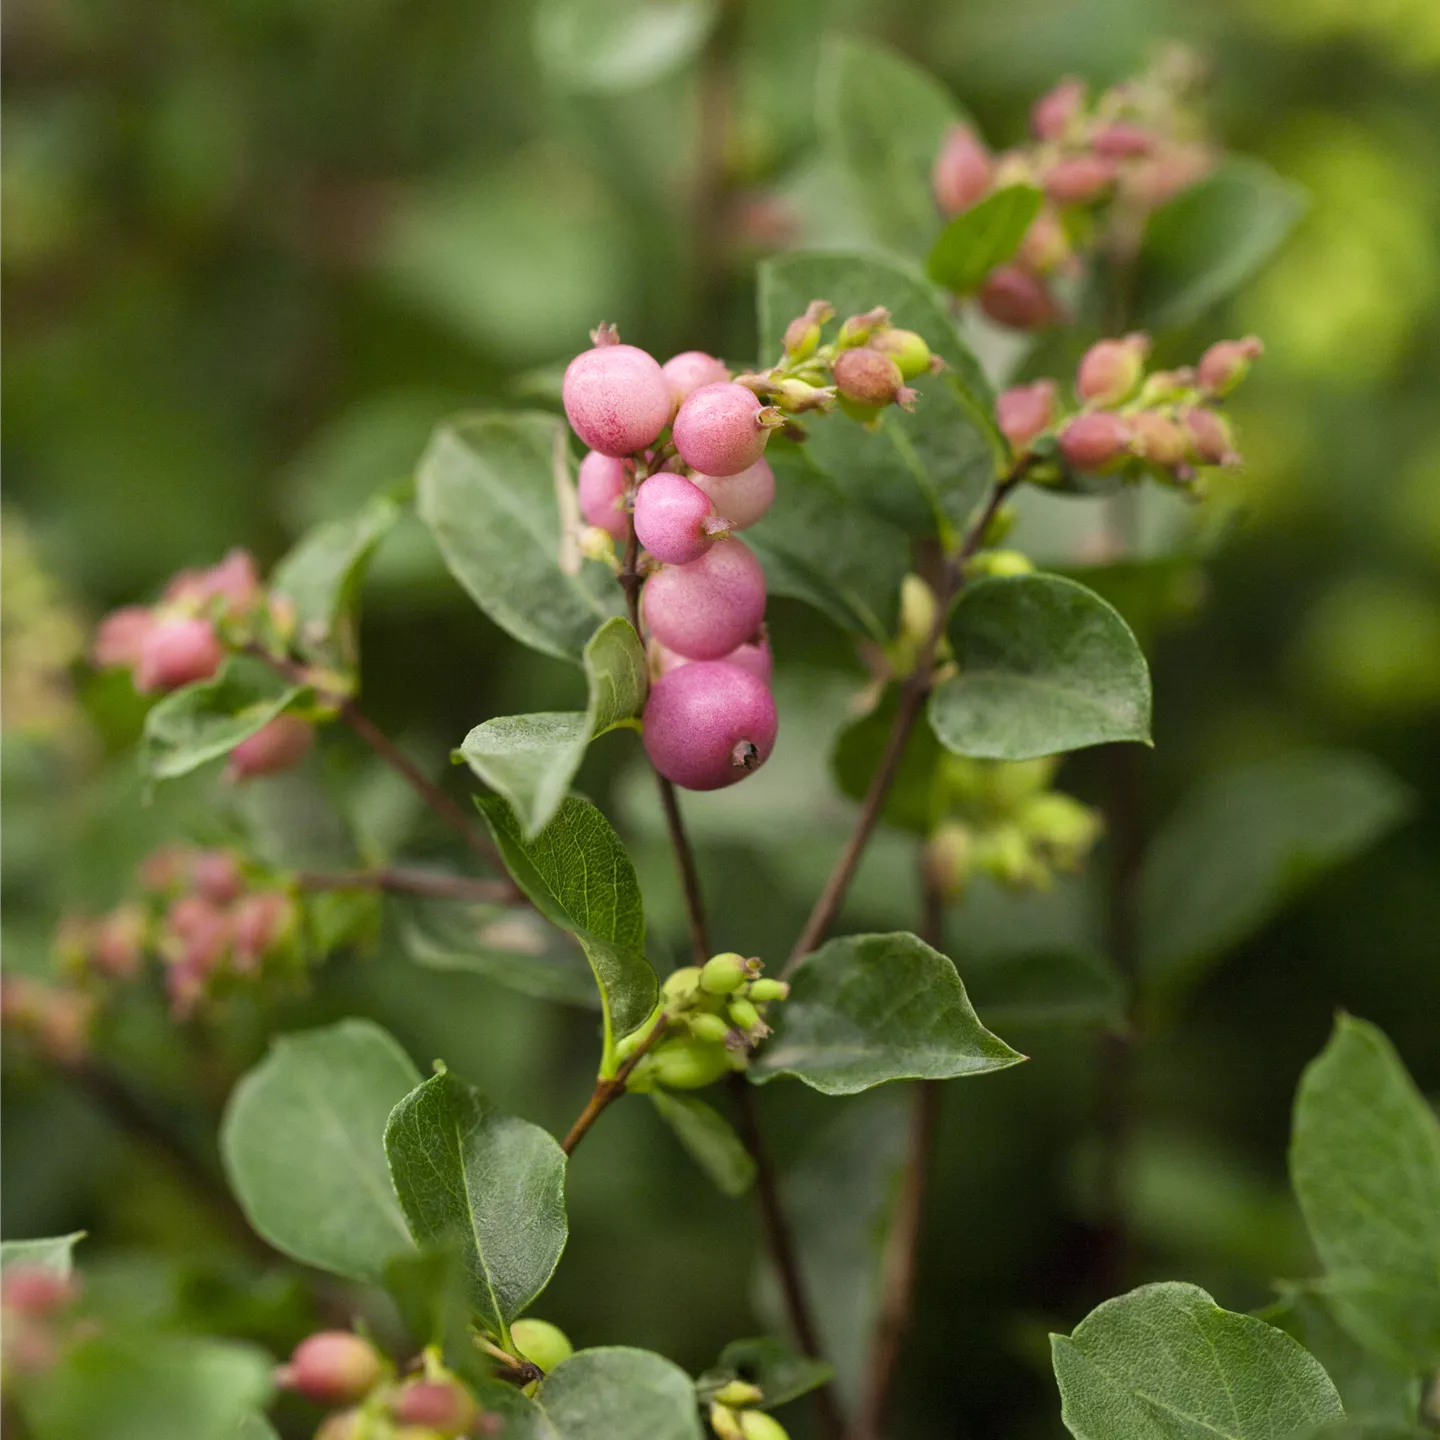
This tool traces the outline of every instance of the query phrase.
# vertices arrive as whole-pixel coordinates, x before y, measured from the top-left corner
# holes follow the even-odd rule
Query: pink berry
[[[730,374],[723,362],[704,352],[692,350],[683,352],[672,357],[662,366],[662,371],[670,387],[676,408],[696,390],[710,384],[729,382]]]
[[[717,660],[753,636],[763,619],[766,599],[764,572],[754,555],[738,538],[720,540],[698,559],[682,566],[666,566],[649,578],[642,593],[643,615],[650,632],[663,644],[690,660]]]
[[[883,407],[895,401],[903,385],[903,377],[897,363],[888,355],[867,346],[842,351],[833,362],[833,375],[839,394],[864,407]]]
[[[773,747],[778,722],[773,698],[766,684],[742,668],[719,660],[684,665],[665,674],[652,686],[643,717],[643,742],[655,768],[670,781],[691,790],[713,790],[732,784],[763,764]]]
[[[678,453],[690,468],[712,476],[730,476],[745,470],[761,458],[771,430],[760,422],[762,406],[753,392],[738,383],[728,382],[703,386],[686,398],[674,420],[673,435]]]
[[[1057,388],[1053,380],[1041,379],[1029,385],[1013,387],[997,396],[996,410],[999,427],[1016,451],[1022,451],[1052,424],[1056,416]]]
[[[292,768],[303,760],[313,744],[315,731],[312,725],[292,715],[281,714],[231,750],[224,777],[232,782],[280,772]]]
[[[228,904],[239,896],[243,888],[243,880],[239,860],[232,852],[221,849],[196,851],[191,862],[191,879],[196,889],[204,897],[218,904]]]
[[[254,892],[244,897],[235,908],[233,915],[233,938],[235,965],[238,970],[251,970],[289,930],[295,918],[295,904],[286,892],[278,890]]]
[[[139,606],[126,606],[109,613],[99,624],[91,648],[92,662],[99,668],[125,667],[132,668],[138,664],[145,639],[155,625],[154,613],[148,608]]]
[[[578,473],[578,501],[586,523],[606,531],[619,541],[624,541],[627,531],[624,498],[629,476],[622,460],[591,450],[581,462]]]
[[[236,548],[214,566],[196,570],[181,570],[167,585],[164,595],[165,602],[207,610],[214,601],[223,601],[222,612],[231,619],[240,616],[259,599],[261,592],[260,578],[254,558],[245,550]]]
[[[604,344],[579,354],[568,365],[562,384],[563,406],[574,430],[589,448],[611,457],[627,456],[652,444],[671,419],[673,400],[669,384],[655,359],[637,347],[621,344]]]
[[[1041,210],[1027,231],[1016,253],[1016,261],[1025,270],[1041,275],[1053,273],[1072,258],[1073,250],[1068,234],[1055,211],[1048,206]]]
[[[404,1386],[394,1405],[394,1418],[403,1424],[426,1428],[447,1435],[458,1435],[469,1426],[476,1414],[476,1406],[470,1395],[457,1384],[432,1381],[416,1381]]]
[[[187,895],[173,902],[166,912],[166,926],[174,942],[167,947],[167,954],[179,955],[179,959],[203,975],[220,965],[230,943],[232,931],[230,916],[212,902],[198,895]]]
[[[1130,435],[1126,422],[1113,413],[1098,411],[1075,416],[1060,432],[1059,447],[1067,462],[1077,470],[1093,471],[1107,466],[1124,454]]]
[[[225,652],[210,622],[200,618],[176,618],[162,621],[153,626],[143,638],[134,677],[137,689],[146,693],[172,690],[191,683],[211,678],[220,669],[225,657]]]
[[[276,1377],[279,1383],[322,1405],[339,1405],[362,1399],[383,1378],[384,1368],[380,1355],[368,1341],[350,1332],[328,1331],[310,1335],[296,1347],[288,1364],[278,1369]]]
[[[1000,266],[988,276],[977,296],[981,309],[993,320],[1009,327],[1026,330],[1039,328],[1057,319],[1058,311],[1052,295],[1042,279],[1017,265]]]
[[[1226,395],[1240,383],[1248,372],[1251,362],[1263,353],[1263,344],[1256,336],[1250,336],[1243,339],[1218,342],[1207,349],[1202,356],[1197,368],[1197,377],[1201,387],[1217,395]]]
[[[1173,469],[1185,461],[1188,447],[1185,432],[1169,417],[1153,411],[1140,411],[1129,417],[1133,438],[1132,448],[1148,463],[1160,469]]]
[[[1097,155],[1082,154],[1061,160],[1051,167],[1044,177],[1045,193],[1059,204],[1087,204],[1099,198],[1115,179],[1114,163]]]
[[[91,951],[91,958],[96,969],[115,978],[132,978],[139,972],[143,959],[147,924],[145,910],[135,903],[118,907],[96,924]]]
[[[1037,100],[1032,107],[1030,118],[1032,131],[1040,140],[1055,141],[1062,139],[1081,112],[1085,103],[1086,87],[1084,82],[1075,78],[1066,78]]]
[[[769,463],[763,457],[747,468],[731,476],[715,476],[696,472],[691,482],[709,497],[716,513],[728,522],[731,530],[743,530],[757,522],[770,509],[775,493],[775,478]]]
[[[1150,155],[1156,149],[1156,134],[1142,126],[1131,123],[1117,122],[1104,127],[1094,135],[1091,142],[1094,153],[1104,158],[1113,160],[1138,158]]]
[[[1206,465],[1235,464],[1240,458],[1233,445],[1228,425],[1222,417],[1210,409],[1193,407],[1184,411],[1181,419],[1189,441],[1190,451],[1198,463]]]
[[[6,1308],[30,1314],[42,1314],[52,1311],[74,1298],[76,1286],[71,1278],[40,1265],[20,1263],[8,1270],[0,1284],[0,1301]]]
[[[1082,357],[1077,369],[1076,394],[1084,401],[1108,406],[1119,404],[1133,394],[1143,378],[1144,360],[1150,349],[1149,337],[1139,332],[1120,339],[1104,339],[1093,344]]]
[[[713,535],[706,530],[705,522],[713,516],[712,503],[707,493],[681,475],[663,470],[647,478],[636,492],[634,511],[635,532],[642,546],[665,564],[684,565],[699,558],[714,544]]]
[[[991,186],[994,169],[991,154],[972,129],[962,126],[952,126],[932,167],[932,188],[938,207],[945,216],[952,217],[970,208],[986,195]]]
[[[763,626],[758,639],[746,642],[720,658],[722,662],[738,666],[768,685],[773,675],[773,656]],[[657,678],[681,666],[694,663],[712,663],[691,661],[652,639],[650,649],[651,673]]]

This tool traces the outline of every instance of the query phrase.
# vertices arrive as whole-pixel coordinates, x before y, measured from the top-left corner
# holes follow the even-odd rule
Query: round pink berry
[[[1101,157],[1114,160],[1139,158],[1150,155],[1156,149],[1157,135],[1152,131],[1135,123],[1116,122],[1102,128],[1092,137],[1091,144],[1094,152]]]
[[[772,752],[778,722],[773,698],[767,684],[738,666],[719,660],[686,664],[665,674],[652,686],[643,717],[643,742],[655,768],[668,780],[690,790],[714,790],[731,784],[760,767]]]
[[[1107,406],[1121,403],[1137,389],[1143,377],[1144,361],[1150,349],[1149,337],[1139,332],[1120,339],[1103,339],[1095,343],[1083,354],[1077,369],[1075,392],[1082,400]]]
[[[773,657],[763,625],[759,637],[752,641],[748,641],[720,658],[723,662],[738,666],[768,685],[773,675]],[[681,666],[694,663],[712,663],[691,661],[652,639],[650,646],[650,661],[652,674],[657,678]]]
[[[1115,167],[1113,162],[1097,155],[1083,154],[1060,160],[1044,176],[1045,193],[1059,204],[1087,204],[1097,199],[1115,180]]]
[[[310,1335],[297,1346],[288,1364],[278,1369],[276,1377],[279,1383],[320,1404],[335,1405],[356,1401],[364,1397],[383,1378],[384,1368],[380,1355],[368,1341],[350,1332],[327,1331]]]
[[[963,126],[954,126],[949,131],[932,168],[932,188],[937,205],[945,216],[952,217],[970,208],[986,195],[991,186],[994,166],[989,151],[972,130]]]
[[[569,363],[562,384],[563,405],[572,427],[589,448],[609,457],[623,457],[651,445],[671,419],[673,400],[670,387],[657,361],[638,347],[621,344],[605,344],[581,353]]]
[[[420,1427],[446,1435],[458,1435],[468,1427],[476,1416],[476,1405],[468,1393],[456,1383],[418,1380],[406,1385],[394,1404],[394,1418],[404,1425]]]
[[[761,405],[754,393],[738,383],[728,382],[702,386],[683,402],[673,424],[673,437],[680,456],[690,468],[712,476],[730,476],[748,468],[761,458],[771,431],[759,421]]]
[[[1032,107],[1030,117],[1032,132],[1041,140],[1054,141],[1062,139],[1083,108],[1086,96],[1085,82],[1075,78],[1066,78],[1037,100]]]
[[[1042,279],[1017,265],[1000,266],[989,275],[978,293],[978,301],[985,314],[1002,325],[1025,330],[1040,328],[1056,319],[1058,311],[1050,291]]]
[[[1103,468],[1124,454],[1130,437],[1130,431],[1125,421],[1113,413],[1098,411],[1080,415],[1068,422],[1059,434],[1059,447],[1066,461],[1077,470],[1091,471]]]
[[[138,665],[145,640],[155,624],[153,613],[149,608],[140,606],[126,606],[109,613],[101,620],[92,643],[91,652],[92,662],[99,668],[123,667],[132,668]]]
[[[1251,362],[1263,353],[1263,345],[1258,337],[1250,336],[1243,339],[1220,341],[1208,348],[1202,356],[1197,367],[1197,377],[1201,387],[1217,395],[1225,395],[1236,387],[1248,372]]]
[[[224,777],[233,782],[284,771],[300,763],[312,746],[315,734],[314,726],[292,715],[282,714],[268,722],[231,751]]]
[[[704,352],[692,350],[683,352],[672,357],[662,366],[662,371],[670,387],[676,408],[696,390],[706,385],[729,382],[730,373],[722,361]]]
[[[833,363],[833,375],[839,394],[859,405],[869,407],[883,407],[895,401],[903,384],[903,377],[898,365],[892,357],[868,346],[843,350]]]
[[[627,528],[624,499],[629,476],[622,460],[591,450],[580,463],[577,486],[579,506],[586,523],[606,531],[618,541],[625,540]]]
[[[658,641],[690,660],[717,660],[751,638],[759,627],[765,612],[766,590],[763,570],[752,552],[739,539],[729,538],[717,542],[699,559],[682,566],[666,566],[649,578],[641,595],[646,626]]]
[[[636,493],[634,508],[635,531],[641,545],[660,561],[672,565],[684,565],[699,558],[714,544],[714,536],[705,529],[705,521],[714,515],[709,495],[683,476],[665,470],[646,478]]]
[[[1001,393],[996,400],[997,421],[1001,430],[1017,452],[1023,451],[1054,422],[1057,409],[1057,388],[1054,380],[1042,379],[1027,385],[1014,387]]]
[[[1201,407],[1190,407],[1180,417],[1189,442],[1190,452],[1198,463],[1206,465],[1234,464],[1240,458],[1234,448],[1229,429],[1224,419],[1214,411]]]
[[[198,681],[209,679],[220,669],[225,657],[225,652],[210,622],[200,618],[173,618],[156,623],[145,635],[140,645],[139,657],[134,676],[136,688],[145,693],[170,690]]]
[[[197,891],[207,899],[219,904],[228,904],[239,896],[243,888],[243,879],[239,860],[233,852],[222,849],[197,850],[191,862],[191,879]]]
[[[763,457],[752,465],[734,475],[720,477],[696,472],[692,477],[692,483],[708,496],[717,515],[727,521],[732,530],[742,530],[756,523],[770,509],[775,493],[775,478],[769,463]]]

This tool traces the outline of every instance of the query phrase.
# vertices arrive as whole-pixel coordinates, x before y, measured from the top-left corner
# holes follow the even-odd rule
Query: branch
[[[383,867],[369,870],[333,873],[299,872],[293,877],[300,889],[308,891],[368,890],[466,902],[485,902],[504,903],[515,899],[514,885],[504,879],[490,879]]]
[[[663,1013],[656,1021],[647,1035],[621,1065],[612,1079],[598,1079],[590,1098],[561,1143],[561,1147],[567,1156],[572,1153],[603,1111],[624,1092],[629,1077],[642,1057],[659,1038],[668,1025],[668,1018]]]

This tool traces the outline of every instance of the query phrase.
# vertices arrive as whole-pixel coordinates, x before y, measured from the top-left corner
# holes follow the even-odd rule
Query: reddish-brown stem
[[[649,1032],[635,1049],[618,1068],[615,1075],[609,1079],[598,1079],[589,1099],[562,1142],[562,1148],[566,1155],[571,1154],[604,1110],[625,1091],[628,1078],[645,1053],[660,1037],[667,1025],[667,1018],[662,1014],[656,1021]]]
[[[384,867],[360,871],[331,873],[299,872],[293,877],[298,888],[308,891],[368,890],[466,902],[508,902],[515,898],[514,886],[506,880],[433,873]]]

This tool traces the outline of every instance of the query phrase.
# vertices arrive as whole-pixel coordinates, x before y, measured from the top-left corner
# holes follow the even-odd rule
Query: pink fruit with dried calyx
[[[1080,415],[1068,422],[1059,434],[1059,448],[1066,461],[1077,470],[1090,471],[1100,470],[1112,464],[1125,454],[1131,434],[1127,423],[1114,413],[1097,411]]]
[[[580,463],[577,484],[578,503],[586,523],[604,530],[617,540],[624,541],[627,529],[624,501],[630,473],[622,460],[591,450]]]
[[[666,673],[652,686],[643,717],[643,739],[654,768],[673,783],[692,790],[714,790],[736,782],[760,767],[772,752],[778,721],[769,686],[745,670],[724,661],[703,661],[682,665]]]
[[[623,457],[650,446],[669,422],[674,404],[671,390],[658,362],[644,350],[612,340],[613,331],[600,329],[595,347],[576,356],[567,367],[562,385],[563,406],[574,430],[589,448],[609,457]]]
[[[684,565],[698,559],[714,544],[716,535],[724,530],[707,493],[682,475],[662,470],[646,479],[636,493],[634,508],[634,527],[639,543],[656,558],[667,564]]]
[[[981,309],[994,321],[1013,328],[1028,330],[1047,325],[1058,318],[1058,309],[1051,293],[1043,279],[1015,264],[1007,264],[999,267],[988,276],[977,295]]]
[[[276,1369],[275,1378],[281,1386],[294,1390],[319,1404],[332,1405],[354,1402],[364,1397],[383,1378],[385,1367],[381,1356],[368,1341],[350,1332],[326,1331],[310,1335],[297,1346],[288,1363]]]
[[[749,467],[733,475],[717,476],[697,472],[691,476],[692,483],[708,496],[716,513],[727,521],[731,530],[742,530],[756,523],[770,509],[775,493],[775,476],[768,462],[762,457]]]
[[[710,476],[730,476],[747,469],[761,458],[774,424],[769,422],[770,412],[749,389],[735,382],[725,382],[700,387],[683,402],[675,418],[672,435],[680,456],[690,468]],[[775,414],[776,424],[784,419]]]
[[[753,553],[740,541],[732,537],[717,541],[704,555],[684,566],[666,566],[647,580],[642,595],[643,618],[650,633],[664,645],[690,660],[717,660],[752,638],[763,620],[766,598],[765,575]]]
[[[1057,388],[1054,380],[1042,379],[1027,385],[1014,387],[1001,393],[996,400],[997,423],[1016,452],[1023,451],[1054,422],[1057,412]]]
[[[201,618],[183,617],[159,621],[148,630],[141,641],[134,676],[136,688],[145,693],[170,690],[212,677],[220,668],[225,658],[225,651],[210,622]]]
[[[670,387],[676,408],[696,390],[710,384],[729,382],[730,373],[722,361],[704,352],[693,350],[675,355],[664,363],[662,371]]]

